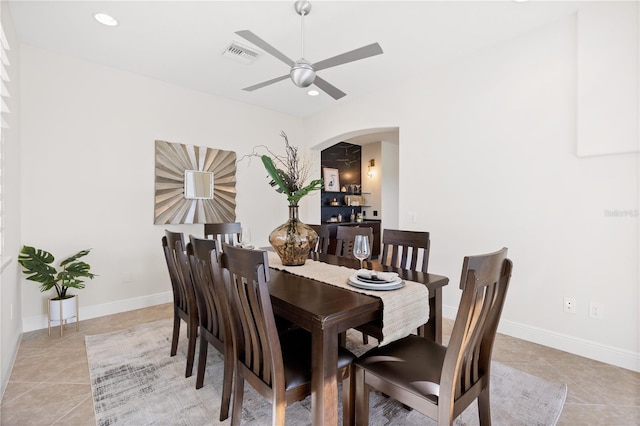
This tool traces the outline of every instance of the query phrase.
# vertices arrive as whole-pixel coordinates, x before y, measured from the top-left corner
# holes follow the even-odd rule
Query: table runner
[[[427,322],[429,315],[429,296],[427,287],[423,284],[405,280],[405,286],[400,289],[388,291],[373,291],[354,287],[348,284],[348,278],[355,273],[355,269],[321,262],[313,260],[307,260],[305,264],[300,266],[284,266],[276,252],[268,251],[268,258],[270,267],[300,276],[312,279],[349,290],[380,298],[383,304],[382,319],[382,332],[383,338],[379,345],[386,344],[411,334],[420,326]]]

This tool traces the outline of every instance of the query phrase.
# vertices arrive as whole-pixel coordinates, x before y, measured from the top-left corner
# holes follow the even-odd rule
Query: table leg
[[[428,298],[430,307],[429,314],[429,319],[427,323],[419,328],[418,333],[421,337],[426,337],[440,344],[442,343],[442,288],[433,289],[433,297]]]
[[[338,421],[338,393],[337,370],[338,336],[337,329],[331,327],[327,329],[314,328],[312,332],[312,379],[311,383],[312,389],[311,397],[312,405],[312,425],[337,425]]]

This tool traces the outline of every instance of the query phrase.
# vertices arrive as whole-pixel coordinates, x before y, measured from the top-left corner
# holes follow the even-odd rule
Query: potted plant
[[[56,260],[52,254],[44,250],[24,245],[17,260],[23,268],[23,272],[27,275],[27,280],[34,281],[41,284],[40,291],[45,292],[55,287],[57,296],[49,299],[49,324],[53,321],[60,321],[62,335],[62,323],[68,319],[75,317],[77,322],[77,295],[67,294],[69,288],[81,289],[85,287],[83,279],[93,279],[95,275],[90,272],[91,266],[85,262],[79,259],[89,254],[91,249],[82,250],[75,254],[62,260],[59,264],[59,270],[51,264]]]

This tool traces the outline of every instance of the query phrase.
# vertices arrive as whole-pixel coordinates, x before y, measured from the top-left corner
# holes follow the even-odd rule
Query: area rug
[[[222,356],[210,345],[204,387],[195,390],[197,359],[192,378],[184,378],[186,341],[182,334],[177,356],[169,357],[172,320],[162,320],[115,332],[85,337],[93,396],[96,421],[98,425],[197,425],[230,424],[230,418],[223,422],[218,421],[223,367]],[[496,425],[556,425],[567,395],[567,385],[549,382],[493,361],[491,382],[492,423]],[[370,425],[436,425],[434,421],[414,410],[408,410],[400,404],[372,391],[370,402]],[[265,425],[271,423],[271,405],[248,385],[246,385],[242,415],[242,425]],[[288,407],[286,413],[286,424],[291,425],[310,425],[312,401],[308,398]],[[478,425],[477,407],[474,403],[456,419],[454,425]],[[361,346],[361,333],[348,334],[348,346],[355,353],[361,353],[368,348]]]

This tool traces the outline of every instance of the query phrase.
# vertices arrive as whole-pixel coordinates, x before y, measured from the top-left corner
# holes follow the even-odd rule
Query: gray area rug
[[[204,388],[195,390],[197,356],[193,377],[184,378],[186,346],[185,328],[183,323],[178,355],[169,357],[172,320],[162,320],[121,331],[85,337],[97,425],[196,425],[229,424],[230,418],[223,422],[218,421],[223,368],[221,355],[210,345]],[[567,392],[567,385],[550,382],[495,362],[492,365],[491,389],[492,419],[494,425],[555,425],[563,408]],[[373,392],[370,399],[370,425],[436,425],[434,421],[413,410],[409,411],[400,404]],[[247,384],[245,388],[242,425],[263,425],[271,423],[271,405]],[[286,413],[286,422],[290,425],[310,425],[311,402],[308,398],[288,407]],[[474,425],[479,424],[475,402],[455,420],[455,425]],[[349,346],[356,353],[361,353],[368,348],[362,346],[360,333],[349,333]]]

